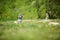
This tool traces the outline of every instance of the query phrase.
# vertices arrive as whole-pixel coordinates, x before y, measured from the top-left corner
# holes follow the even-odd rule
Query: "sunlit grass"
[[[52,25],[48,25],[48,22],[45,23],[41,22],[24,22],[17,24],[16,24],[12,21],[2,22],[4,21],[0,22],[0,40],[60,40],[60,25],[55,25],[57,26]]]

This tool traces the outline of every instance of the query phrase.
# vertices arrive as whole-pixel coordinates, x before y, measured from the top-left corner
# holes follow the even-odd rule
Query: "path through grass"
[[[3,22],[4,21],[0,22],[0,40],[60,40],[60,25],[54,25],[56,26],[52,25],[48,25],[49,22],[44,22],[46,23],[42,22],[35,22],[37,21],[31,22],[33,21],[18,23],[20,24],[16,24],[12,21],[9,21],[5,22],[7,21]],[[58,22],[58,21],[55,20],[55,22]],[[60,20],[59,22],[60,23]]]

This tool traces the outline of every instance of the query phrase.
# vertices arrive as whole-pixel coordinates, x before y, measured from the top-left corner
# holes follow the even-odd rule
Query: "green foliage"
[[[18,15],[19,14],[23,14],[24,15],[23,19],[36,19],[37,17],[36,8],[34,8],[33,3],[34,5],[33,0],[32,1],[30,0],[21,0],[23,1],[19,0],[5,0],[7,1],[0,0],[3,2],[1,3],[0,4],[4,4],[2,5],[1,5],[0,9],[1,11],[0,12],[1,16],[0,14],[0,19],[5,19],[3,20],[7,19],[6,20],[8,19],[9,20],[13,19],[11,20],[17,19]],[[1,7],[2,7],[2,8],[1,9]]]
[[[46,10],[46,0],[36,0],[36,7],[37,11],[36,11],[38,15],[38,18],[42,19],[45,18]]]
[[[48,13],[50,11],[52,12],[48,14],[50,14],[50,18],[60,18],[59,14],[60,16],[60,10],[59,12],[60,8],[60,4],[59,6],[60,2],[59,0],[48,0],[47,3],[47,9]]]
[[[51,11],[50,16],[50,18],[60,18],[60,4],[59,6],[60,2],[59,0],[58,1],[54,0],[47,0],[49,1],[45,0],[0,0],[0,19],[5,19],[3,20],[7,19],[5,20],[9,19],[7,20],[13,20],[17,19],[18,15],[19,14],[23,14],[24,15],[23,19],[37,19],[38,17],[41,18],[45,18],[46,14],[45,16],[46,13],[46,10],[50,11],[49,10]]]

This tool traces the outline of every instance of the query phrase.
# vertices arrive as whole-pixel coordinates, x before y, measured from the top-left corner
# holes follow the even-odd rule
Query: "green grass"
[[[42,23],[42,22],[23,22],[19,24],[15,24],[15,23],[13,23],[13,21],[4,21],[4,22],[2,21],[0,22],[0,40],[60,40],[60,25],[54,26],[54,25],[48,25],[48,22],[45,23]],[[54,20],[58,22],[57,20]],[[59,21],[60,22],[60,21]]]

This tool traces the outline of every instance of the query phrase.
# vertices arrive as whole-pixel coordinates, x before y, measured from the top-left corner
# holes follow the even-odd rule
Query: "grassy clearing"
[[[52,25],[48,25],[48,22],[45,23],[41,22],[30,22],[32,21],[27,22],[23,22],[19,24],[16,24],[11,21],[7,22],[6,21],[4,22],[1,21],[0,24],[0,40],[60,40],[60,25],[54,25],[56,26]],[[59,19],[58,21],[56,20],[55,20],[53,21],[58,22],[60,23]]]

